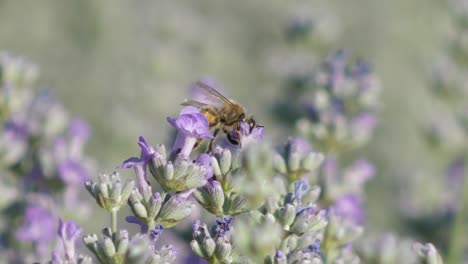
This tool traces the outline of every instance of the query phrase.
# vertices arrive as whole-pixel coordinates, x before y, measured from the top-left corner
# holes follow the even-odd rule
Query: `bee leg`
[[[215,140],[218,133],[219,133],[220,129],[218,127],[216,128],[215,129],[213,133],[213,139],[211,139],[208,145],[207,151],[205,152],[209,153],[211,152],[213,147],[214,141]]]
[[[193,149],[195,149],[200,146],[200,145],[203,140],[204,139],[197,139],[196,143],[194,145]]]
[[[231,144],[235,145],[239,145],[239,142],[235,139],[232,137],[230,133],[226,133],[227,135],[227,139]]]

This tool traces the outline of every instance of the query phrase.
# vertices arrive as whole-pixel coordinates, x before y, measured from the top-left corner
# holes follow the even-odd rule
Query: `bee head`
[[[244,120],[249,126],[249,131],[252,132],[252,131],[257,125],[256,121],[254,120],[252,116],[250,116],[245,119]]]

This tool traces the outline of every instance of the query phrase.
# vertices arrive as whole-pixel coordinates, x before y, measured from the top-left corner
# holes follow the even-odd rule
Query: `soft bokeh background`
[[[443,165],[434,153],[429,151],[421,135],[421,124],[447,111],[429,96],[428,77],[432,63],[436,61],[446,38],[448,23],[448,12],[445,5],[437,1],[418,0],[288,1],[198,1],[95,1],[91,0],[69,1],[16,1],[0,0],[0,49],[25,56],[39,65],[41,70],[40,87],[50,87],[72,113],[88,121],[93,131],[89,154],[97,158],[99,171],[112,171],[121,161],[138,152],[136,142],[138,135],[144,135],[152,142],[167,142],[170,128],[164,118],[178,113],[180,102],[188,96],[189,84],[201,77],[211,77],[224,87],[227,94],[247,107],[266,127],[267,134],[283,142],[289,132],[275,125],[270,111],[272,103],[281,93],[281,72],[287,67],[285,58],[297,55],[294,48],[285,42],[284,30],[292,14],[307,15],[320,22],[316,33],[323,43],[310,50],[312,63],[317,63],[333,50],[343,48],[371,62],[381,79],[383,87],[381,121],[375,137],[361,152],[375,163],[378,170],[377,177],[369,184],[367,205],[372,230],[385,231],[390,229],[405,235],[409,231],[402,227],[398,211],[401,201],[399,187],[409,178],[420,177],[436,186],[442,181]]]

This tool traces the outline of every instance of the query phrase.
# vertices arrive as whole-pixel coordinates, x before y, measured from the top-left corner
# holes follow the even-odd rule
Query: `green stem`
[[[111,227],[112,233],[114,236],[117,231],[117,211],[116,209],[112,209],[111,212]]]

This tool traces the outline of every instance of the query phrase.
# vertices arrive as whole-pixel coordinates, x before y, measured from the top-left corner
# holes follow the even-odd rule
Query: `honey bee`
[[[192,99],[186,100],[181,104],[184,106],[193,106],[200,109],[200,111],[207,119],[209,123],[209,128],[214,130],[213,134],[214,138],[209,142],[208,151],[211,151],[213,142],[218,134],[221,130],[225,133],[227,140],[234,145],[240,145],[241,134],[240,136],[241,123],[245,122],[248,124],[250,132],[259,125],[257,124],[252,115],[246,115],[244,107],[234,101],[229,99],[213,88],[206,84],[201,82],[196,83],[197,88],[200,88],[200,92],[205,102],[198,101]],[[234,136],[230,133],[230,132],[234,132]],[[200,140],[197,145],[202,141]]]

